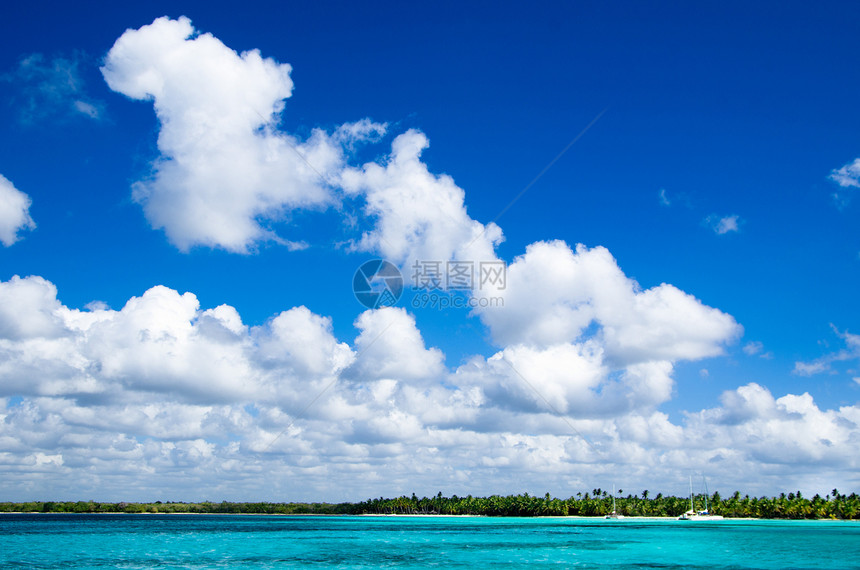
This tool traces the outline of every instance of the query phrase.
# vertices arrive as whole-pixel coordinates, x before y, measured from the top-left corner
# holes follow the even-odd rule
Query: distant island
[[[394,498],[377,498],[355,503],[251,502],[189,502],[157,501],[152,503],[77,501],[0,502],[0,513],[104,513],[215,514],[328,515],[464,515],[487,516],[575,516],[598,517],[608,514],[612,508],[612,495],[601,489],[595,489],[590,493],[579,493],[567,499],[554,498],[548,493],[542,497],[527,494],[479,497],[445,497],[440,493],[434,497],[401,496]],[[818,494],[811,498],[803,497],[799,491],[772,497],[752,497],[736,492],[728,498],[722,498],[718,492],[706,497],[710,512],[729,518],[808,519],[860,519],[860,497],[855,492],[845,496],[834,489],[823,497]],[[618,514],[629,516],[656,517],[677,517],[690,508],[690,498],[658,495],[650,498],[647,490],[638,495],[621,496],[622,490],[615,496]],[[705,496],[693,497],[697,508],[704,504]]]

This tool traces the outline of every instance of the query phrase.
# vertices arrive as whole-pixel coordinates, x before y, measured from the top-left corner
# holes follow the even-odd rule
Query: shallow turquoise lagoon
[[[860,523],[827,521],[720,521],[700,522],[635,520],[510,518],[316,517],[168,515],[30,515],[0,515],[0,568],[376,568],[380,567],[409,568],[456,567],[467,568],[745,568],[768,569],[803,568],[860,568]]]

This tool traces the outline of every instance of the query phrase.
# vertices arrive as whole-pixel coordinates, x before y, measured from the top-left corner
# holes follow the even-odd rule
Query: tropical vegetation
[[[542,497],[528,494],[480,497],[445,497],[440,493],[433,497],[402,496],[393,498],[375,498],[356,503],[205,502],[196,503],[157,501],[152,503],[79,501],[75,502],[62,501],[0,502],[0,512],[69,513],[147,513],[158,514],[191,513],[197,514],[344,515],[370,514],[520,516],[604,516],[612,510],[612,495],[599,488],[564,499],[551,497],[549,493]],[[772,497],[751,497],[737,492],[724,499],[718,492],[708,496],[707,503],[711,513],[729,517],[745,517],[791,519],[860,519],[860,497],[856,493],[842,494],[835,488],[829,494],[805,498],[799,491]],[[637,495],[624,495],[620,489],[616,496],[616,511],[625,516],[677,517],[690,508],[690,497],[665,496],[661,494],[651,497],[647,490]],[[705,495],[694,496],[696,509],[704,508]]]

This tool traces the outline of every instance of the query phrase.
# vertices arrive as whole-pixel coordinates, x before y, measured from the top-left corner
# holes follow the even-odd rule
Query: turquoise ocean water
[[[860,568],[860,523],[833,521],[716,521],[704,522],[584,519],[504,518],[324,517],[227,516],[207,515],[22,515],[0,515],[0,568],[376,568],[381,567],[408,568],[452,567],[471,568],[746,568],[767,569],[804,568]]]

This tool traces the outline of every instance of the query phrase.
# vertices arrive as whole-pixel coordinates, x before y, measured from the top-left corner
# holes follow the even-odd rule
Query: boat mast
[[[690,474],[690,503],[691,505],[690,510],[694,512],[696,511],[694,510],[693,497],[692,476]]]

